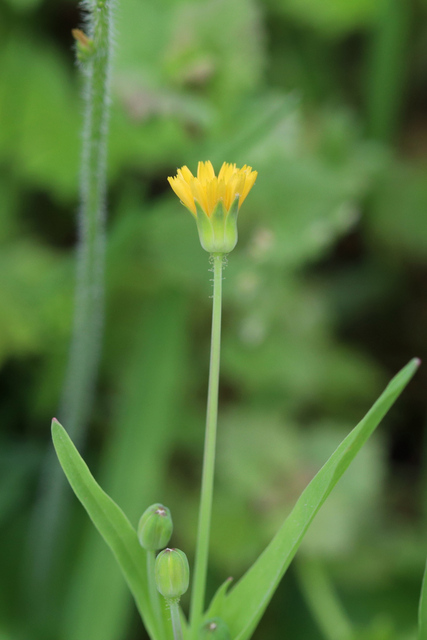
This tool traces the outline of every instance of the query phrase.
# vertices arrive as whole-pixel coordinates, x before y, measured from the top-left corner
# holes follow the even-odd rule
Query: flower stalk
[[[220,357],[222,298],[222,276],[224,257],[222,253],[212,254],[213,270],[213,300],[211,346],[207,410],[206,428],[202,480],[195,563],[190,614],[190,622],[192,630],[192,638],[196,638],[201,623],[204,605],[208,558],[213,493],[217,424]]]
[[[150,603],[156,620],[158,633],[160,638],[165,638],[165,632],[160,602],[160,596],[155,583],[155,551],[151,550],[147,550],[147,580],[149,592]]]
[[[180,612],[179,608],[178,599],[174,600],[170,600],[169,604],[173,634],[174,640],[183,640],[183,634],[180,616]]]

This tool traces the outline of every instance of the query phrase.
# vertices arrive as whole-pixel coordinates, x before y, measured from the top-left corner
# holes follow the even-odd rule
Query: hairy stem
[[[170,608],[171,618],[173,633],[174,640],[183,640],[183,635],[179,607],[179,599],[169,600],[168,603]]]
[[[208,389],[207,415],[200,505],[193,586],[192,584],[192,592],[190,622],[192,638],[196,638],[201,622],[204,605],[208,558],[214,477],[218,402],[220,358],[221,323],[223,254],[212,254],[214,279],[213,280],[213,301],[211,347],[210,365]]]
[[[103,321],[104,301],[104,265],[106,186],[106,152],[109,114],[109,82],[112,47],[112,22],[113,4],[111,0],[99,0],[92,5],[88,20],[89,36],[93,41],[94,54],[83,64],[85,79],[84,95],[86,104],[83,139],[83,150],[80,191],[81,203],[79,215],[79,235],[77,283],[74,325],[69,364],[63,393],[61,413],[68,430],[74,439],[83,429],[89,414],[98,365]]]
[[[77,279],[73,331],[68,365],[59,412],[60,417],[74,441],[81,442],[91,407],[99,361],[104,309],[104,260],[106,193],[106,157],[109,111],[110,72],[113,43],[113,0],[99,0],[87,3],[86,32],[92,43],[90,54],[82,63],[85,107],[83,133],[83,147],[80,180],[79,234],[77,257]],[[37,546],[36,574],[46,578],[53,566],[64,523],[67,500],[64,495],[65,479],[52,455],[45,465],[46,472],[42,480],[41,500],[36,509],[34,526]]]

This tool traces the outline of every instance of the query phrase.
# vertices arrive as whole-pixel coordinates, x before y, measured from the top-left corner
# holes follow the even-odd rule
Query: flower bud
[[[140,519],[138,526],[138,538],[141,546],[148,550],[156,551],[166,547],[172,534],[173,526],[171,515],[168,508],[158,503],[149,506]]]
[[[231,636],[227,625],[221,618],[215,617],[208,620],[203,626],[201,630],[200,636],[200,640],[231,640]]]
[[[189,567],[187,558],[184,552],[178,549],[171,549],[167,548],[157,556],[155,564],[155,580],[158,591],[167,599],[178,599],[187,591],[189,584]]]

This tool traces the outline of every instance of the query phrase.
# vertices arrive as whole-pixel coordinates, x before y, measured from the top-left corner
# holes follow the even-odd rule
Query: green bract
[[[237,195],[232,205],[228,211],[227,211],[223,202],[219,201],[215,208],[209,217],[196,201],[195,201],[197,212],[196,220],[201,244],[204,249],[210,253],[229,253],[235,248],[238,239],[237,222],[239,207],[239,198]]]
[[[155,564],[155,580],[158,591],[167,599],[178,599],[187,591],[189,584],[189,567],[187,558],[184,552],[178,549],[166,549],[157,556]]]
[[[140,544],[147,550],[157,551],[166,547],[171,537],[173,529],[173,525],[171,515],[168,508],[159,503],[155,503],[146,509],[139,521],[137,533]]]

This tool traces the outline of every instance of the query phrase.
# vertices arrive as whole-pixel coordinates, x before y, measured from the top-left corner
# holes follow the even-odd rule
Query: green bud
[[[200,640],[231,640],[231,636],[227,625],[221,618],[215,617],[208,620],[203,626],[201,630],[200,636]]]
[[[169,509],[161,504],[157,503],[147,508],[139,520],[138,529],[138,538],[141,546],[148,550],[156,551],[166,547],[171,537],[173,529],[173,525],[171,515]]]
[[[189,584],[189,567],[187,558],[184,552],[178,549],[171,549],[167,548],[157,556],[155,564],[155,580],[158,591],[167,599],[178,599],[187,591]]]

